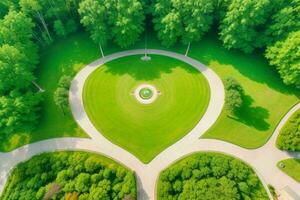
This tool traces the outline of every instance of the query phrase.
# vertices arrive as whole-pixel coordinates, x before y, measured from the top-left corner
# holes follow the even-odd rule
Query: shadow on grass
[[[279,75],[274,66],[270,66],[268,62],[264,56],[264,50],[257,50],[251,54],[246,54],[240,51],[236,50],[228,50],[223,47],[221,42],[218,38],[217,32],[218,31],[214,30],[207,34],[200,42],[191,44],[190,56],[202,62],[207,65],[214,61],[225,67],[232,67],[237,70],[244,76],[256,82],[266,84],[271,88],[281,93],[286,94],[292,94],[300,98],[300,91],[290,86],[285,85]]]
[[[118,60],[106,64],[106,69],[107,67],[106,73],[110,73],[114,75],[128,75],[132,76],[136,80],[149,81],[160,78],[162,74],[168,74],[172,73],[173,69],[180,68],[184,70],[189,73],[201,73],[197,69],[189,65],[175,59],[161,56],[154,55],[150,55],[152,59],[149,61],[143,61],[139,58],[142,56],[130,56],[123,58],[121,62]]]
[[[240,109],[236,111],[234,117],[233,116],[229,116],[230,118],[246,125],[249,126],[253,127],[258,130],[263,131],[268,130],[270,126],[270,125],[266,120],[269,116],[269,111],[266,109],[262,107],[257,106],[253,106],[254,101],[252,97],[248,95],[244,94],[242,98],[243,98],[243,105]]]

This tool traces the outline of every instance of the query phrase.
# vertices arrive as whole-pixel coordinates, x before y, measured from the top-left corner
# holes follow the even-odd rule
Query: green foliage
[[[226,92],[225,100],[225,104],[226,108],[229,112],[229,113],[234,114],[237,110],[241,108],[243,104],[243,98],[244,92],[242,87],[241,86],[234,78],[230,77],[225,79],[224,84]]]
[[[268,196],[261,183],[251,168],[241,161],[226,155],[215,153],[198,153],[181,160],[162,172],[160,175],[158,185],[158,200],[173,199],[183,200],[188,199],[207,199],[211,200],[218,199],[222,200],[257,199],[257,200],[268,199]],[[187,171],[191,171],[191,175],[186,176]]]
[[[8,95],[4,96],[0,96],[0,135],[4,134],[5,135],[9,134],[15,131],[32,131],[35,126],[38,122],[38,115],[36,114],[39,109],[39,105],[41,98],[40,94],[33,93],[29,91],[27,92],[23,92],[16,90],[12,90]]]
[[[239,49],[247,53],[252,52],[256,48],[264,47],[267,41],[264,35],[261,30],[265,25],[269,17],[272,10],[272,1],[268,0],[262,0],[258,1],[252,0],[233,0],[229,6],[225,16],[221,21],[220,30],[220,37],[223,42],[224,46],[228,49],[233,49],[231,48]]]
[[[64,76],[61,77],[59,81],[58,86],[55,92],[54,93],[54,101],[57,106],[61,109],[65,116],[65,109],[67,109],[69,104],[68,97],[70,96],[68,95],[71,82],[72,78],[72,77],[64,75]]]
[[[12,46],[6,44],[2,46],[0,46],[0,96],[1,94],[5,94],[8,92],[13,89],[23,89],[28,87],[34,79],[33,75],[31,71],[32,67],[28,58],[16,48]]]
[[[77,23],[78,13],[77,15],[78,1],[76,0],[54,0],[56,1],[50,0],[45,1],[33,0],[19,0],[19,5],[22,12],[31,17],[34,21],[37,27],[35,31],[36,35],[35,39],[42,45],[50,44],[53,40],[51,26],[55,32],[59,36],[64,36],[70,33],[73,33],[77,28],[74,29],[74,27],[78,27]],[[68,23],[71,19],[74,24],[76,21],[76,25],[70,27],[66,24],[61,23],[59,22],[64,22]]]
[[[120,47],[124,48],[134,44],[143,30],[144,12],[142,4],[139,0],[119,0],[115,1],[107,0],[85,0],[80,3],[79,10],[81,17],[81,23],[91,32],[91,37],[95,43],[102,45],[106,44],[108,40],[113,39]]]
[[[274,5],[274,8],[272,14],[269,24],[267,24],[266,34],[271,43],[272,42],[277,41],[286,38],[288,34],[294,31],[296,31],[300,29],[300,0],[277,0],[271,3],[275,4]]]
[[[32,20],[22,13],[10,10],[0,22],[0,134],[2,137],[10,134],[16,131],[31,131],[35,126],[37,124],[39,105],[41,98],[40,94],[34,93],[32,86],[32,81],[34,81],[33,71],[38,61],[37,48],[32,40],[33,36],[33,25]]]
[[[282,150],[295,151],[300,151],[300,110],[299,110],[295,112],[290,119],[289,119],[281,130],[276,142],[277,147]]]
[[[214,2],[211,0],[189,0],[185,1],[173,0],[169,1],[161,0],[156,0],[154,7],[154,17],[153,21],[155,25],[155,30],[158,31],[158,37],[162,42],[165,46],[169,46],[173,45],[180,40],[185,44],[195,41],[199,41],[202,37],[204,33],[208,31],[211,25],[213,20]]]
[[[276,42],[273,46],[268,47],[266,51],[266,57],[268,58],[271,65],[275,66],[279,73],[285,84],[295,86],[296,88],[300,88],[300,47],[299,49],[300,43],[300,31],[299,31],[289,34],[288,37],[284,40]]]
[[[132,199],[136,199],[136,187],[135,178],[133,172],[106,158],[95,154],[80,152],[60,152],[56,153],[45,153],[34,157],[28,161],[20,164],[14,169],[6,184],[4,192],[2,193],[1,200],[16,199],[28,199],[32,200],[43,199],[46,194],[51,194],[52,199],[84,199],[88,200],[99,199],[108,199],[122,200],[126,197],[131,197]],[[84,163],[90,163],[92,160],[98,167],[91,172],[90,169],[85,167]],[[104,173],[109,171],[109,177],[104,176]],[[118,171],[122,171],[123,176],[119,176]]]
[[[23,13],[21,12],[11,11],[1,20],[0,21],[0,45],[8,44],[8,45],[16,47],[16,48],[24,54],[27,59],[27,63],[28,61],[31,66],[32,70],[38,62],[37,47],[33,42],[33,31],[34,25],[31,19],[28,17]]]

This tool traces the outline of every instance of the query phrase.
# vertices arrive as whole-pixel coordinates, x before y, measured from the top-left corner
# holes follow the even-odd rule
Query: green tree
[[[61,20],[56,20],[54,23],[54,29],[57,35],[63,37],[65,37],[67,34],[65,27]]]
[[[243,96],[244,92],[242,87],[241,86],[234,78],[230,77],[225,79],[224,84],[226,93],[225,100],[225,106],[228,111],[230,114],[234,114],[237,110],[241,108],[243,104]]]
[[[8,95],[4,96],[0,96],[0,127],[1,133],[7,135],[13,132],[18,131],[30,131],[34,128],[38,121],[39,116],[36,114],[39,108],[41,97],[39,94],[35,94],[31,92],[22,93],[22,92],[16,90],[12,90]]]
[[[7,44],[15,47],[27,57],[30,64],[33,70],[38,61],[37,48],[37,46],[32,42],[33,36],[33,31],[34,25],[31,19],[21,12],[12,11],[8,11],[10,12],[1,20],[0,21],[0,45],[2,45]]]
[[[104,56],[102,46],[107,44],[108,40],[112,39],[121,47],[127,47],[135,43],[143,30],[144,12],[141,2],[137,0],[119,0],[115,1],[109,0],[83,0],[79,6],[79,13],[81,17],[81,23],[90,31],[91,37],[96,44],[98,44],[103,58]]]
[[[300,110],[299,110],[294,114],[292,116],[285,125],[280,131],[280,133],[276,141],[276,145],[279,149],[283,150],[292,151],[300,151]]]
[[[81,22],[90,32],[91,37],[94,42],[99,45],[100,50],[103,58],[104,54],[102,49],[102,45],[106,45],[107,42],[111,37],[110,31],[111,32],[108,22],[108,14],[107,9],[105,6],[105,1],[103,0],[84,0],[80,3],[79,8],[79,13],[81,16]]]
[[[220,37],[223,42],[224,46],[228,49],[239,49],[247,53],[251,52],[256,48],[260,48],[265,46],[267,41],[266,36],[261,31],[266,25],[268,19],[272,10],[272,1],[268,0],[262,0],[258,1],[254,0],[233,0],[229,6],[224,19],[222,19],[220,27]]]
[[[68,99],[69,95],[68,95],[71,82],[72,78],[69,76],[65,76],[65,75],[61,77],[58,84],[58,87],[54,93],[54,101],[57,106],[62,110],[64,116],[66,114],[65,111],[68,107],[69,106],[69,102]]]
[[[169,46],[173,45],[180,40],[185,44],[188,44],[194,41],[199,41],[204,34],[204,33],[208,31],[213,21],[214,1],[210,0],[189,0],[185,1],[173,0],[168,1],[162,0],[156,0],[154,7],[154,17],[153,21],[155,25],[154,27],[158,32],[158,37],[162,42],[165,46]]]
[[[300,0],[277,0],[271,3],[274,4],[274,10],[269,23],[270,25],[267,27],[266,34],[271,42],[275,42],[279,40],[285,39],[289,33],[300,30]]]
[[[28,87],[34,79],[34,77],[31,71],[32,67],[29,62],[30,62],[19,50],[12,46],[8,45],[4,45],[0,47],[0,94],[5,94],[11,90],[16,89],[23,89]]]
[[[125,48],[134,44],[138,39],[140,35],[144,30],[144,12],[142,4],[139,0],[105,0],[107,6],[108,4],[108,9],[109,13],[108,14],[112,33],[115,43],[119,45],[120,47]]]
[[[49,42],[53,42],[51,41],[53,40],[51,35],[47,24],[45,19],[44,14],[45,13],[43,3],[47,2],[46,1],[32,0],[20,0],[19,3],[22,11],[33,18],[37,19],[37,21],[39,21],[43,28],[48,38]]]
[[[266,56],[272,66],[275,66],[279,73],[285,84],[295,86],[296,88],[300,88],[300,47],[299,49],[300,41],[300,31],[290,33],[288,37],[284,40],[279,41],[274,44],[274,45],[267,48],[266,52]]]

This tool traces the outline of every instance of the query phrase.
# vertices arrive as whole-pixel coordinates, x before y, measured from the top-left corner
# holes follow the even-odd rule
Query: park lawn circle
[[[85,110],[89,118],[98,131],[111,141],[130,152],[140,159],[143,163],[148,163],[158,154],[163,150],[180,139],[195,127],[205,112],[207,108],[210,98],[210,92],[209,85],[207,81],[200,71],[186,63],[169,57],[157,55],[151,55],[151,61],[142,61],[138,55],[119,58],[104,64],[91,73],[85,83],[83,91],[83,100]],[[155,87],[159,92],[157,98],[151,104],[144,104],[138,101],[134,94],[135,89],[143,84]]]

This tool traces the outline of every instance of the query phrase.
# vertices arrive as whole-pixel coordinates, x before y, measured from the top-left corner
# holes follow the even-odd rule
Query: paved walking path
[[[27,145],[8,153],[0,153],[0,192],[2,191],[7,178],[12,168],[18,163],[29,159],[34,155],[44,152],[60,150],[82,150],[91,151],[103,154],[120,162],[136,172],[138,185],[138,199],[155,199],[155,193],[156,181],[160,171],[164,169],[175,161],[186,155],[200,151],[214,151],[223,152],[237,157],[248,163],[254,168],[266,187],[266,183],[274,185],[278,189],[288,185],[295,191],[299,191],[300,196],[300,184],[280,171],[276,166],[277,162],[283,159],[295,157],[300,158],[300,153],[290,154],[286,152],[278,150],[275,146],[275,140],[281,128],[292,114],[298,109],[300,109],[300,103],[293,107],[285,116],[278,125],[268,143],[260,148],[253,150],[248,150],[232,144],[218,140],[208,139],[198,139],[217,119],[222,109],[224,101],[224,91],[222,82],[216,74],[210,69],[195,60],[176,53],[159,50],[147,50],[147,54],[158,54],[176,58],[190,64],[200,70],[207,79],[209,83],[211,91],[211,99],[207,111],[201,120],[193,130],[180,140],[162,152],[153,160],[148,164],[143,164],[133,155],[112,143],[100,134],[92,124],[85,113],[82,101],[82,91],[84,83],[89,74],[93,72],[96,68],[108,61],[129,55],[144,54],[146,50],[133,50],[113,54],[104,58],[96,61],[87,66],[77,74],[72,83],[70,91],[70,103],[74,118],[83,129],[92,139],[69,138],[51,139]]]

